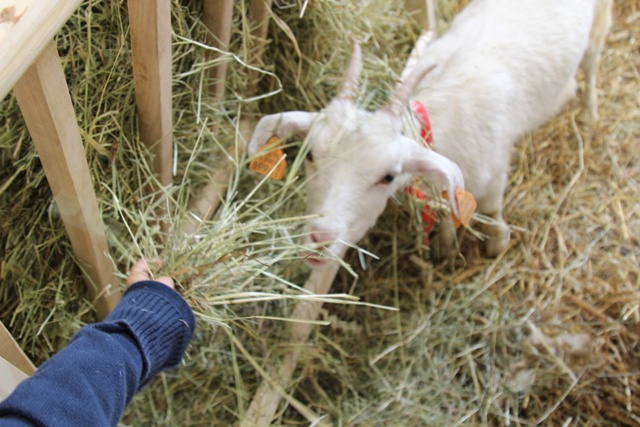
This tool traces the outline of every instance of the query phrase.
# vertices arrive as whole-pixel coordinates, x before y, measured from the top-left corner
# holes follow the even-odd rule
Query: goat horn
[[[342,82],[338,93],[337,97],[348,101],[355,102],[358,91],[360,74],[362,69],[362,57],[360,45],[357,40],[354,40],[352,53],[350,61]]]
[[[436,67],[436,64],[432,64],[428,66],[418,66],[412,71],[406,79],[398,84],[387,105],[384,109],[386,111],[391,115],[396,117],[400,117],[405,107],[408,105],[411,95],[423,78]]]

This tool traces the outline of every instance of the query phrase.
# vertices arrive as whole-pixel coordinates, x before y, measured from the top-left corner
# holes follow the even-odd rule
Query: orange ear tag
[[[283,180],[286,170],[286,163],[285,154],[281,147],[281,142],[279,137],[273,136],[268,141],[258,152],[256,156],[251,161],[249,165],[249,169],[276,180]],[[259,154],[264,151],[266,153]]]
[[[455,196],[458,207],[459,216],[456,216],[453,212],[451,213],[454,225],[457,229],[463,224],[466,228],[470,223],[471,218],[477,207],[477,202],[472,194],[460,188],[457,188]],[[448,193],[443,191],[443,197],[448,198]]]

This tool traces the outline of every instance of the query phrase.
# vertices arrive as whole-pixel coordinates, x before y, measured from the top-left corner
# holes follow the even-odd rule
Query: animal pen
[[[229,425],[450,426],[475,425],[632,426],[640,424],[640,153],[637,147],[640,136],[640,0],[618,0],[599,72],[600,121],[590,128],[583,122],[580,101],[574,100],[549,123],[517,144],[504,209],[513,233],[509,249],[496,259],[483,258],[474,224],[460,235],[460,255],[455,262],[435,263],[423,241],[420,203],[403,194],[390,203],[376,227],[348,254],[333,283],[309,276],[300,242],[306,217],[300,141],[287,141],[285,179],[275,181],[251,171],[244,148],[256,120],[263,115],[288,110],[318,111],[335,93],[354,38],[361,41],[364,59],[362,105],[371,110],[385,102],[427,18],[442,33],[466,1],[438,0],[429,15],[420,2],[305,0],[278,1],[162,0],[11,1],[0,1],[0,128],[0,319],[1,393],[11,374],[17,381],[62,348],[78,328],[106,314],[118,300],[128,268],[141,256],[163,258],[162,274],[170,274],[197,315],[197,331],[180,368],[163,374],[133,400],[120,425]]]

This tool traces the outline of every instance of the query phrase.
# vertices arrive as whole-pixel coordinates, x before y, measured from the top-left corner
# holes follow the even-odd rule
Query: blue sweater
[[[65,348],[42,365],[33,376],[23,381],[7,399],[0,403],[0,427],[28,425],[73,427],[78,426],[116,426],[131,398],[159,372],[178,365],[194,333],[195,319],[190,307],[178,293],[165,285],[152,281],[143,281],[132,285],[125,293],[122,300],[110,315],[102,322],[86,326],[79,330]]]

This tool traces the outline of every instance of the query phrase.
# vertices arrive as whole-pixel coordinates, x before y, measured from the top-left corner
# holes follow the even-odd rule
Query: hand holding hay
[[[131,268],[129,275],[126,280],[127,289],[137,282],[143,281],[154,280],[164,284],[170,288],[175,289],[174,283],[171,277],[167,276],[163,276],[155,278],[151,272],[149,266],[149,262],[159,267],[162,263],[162,260],[153,258],[149,260],[141,259],[136,262]]]

